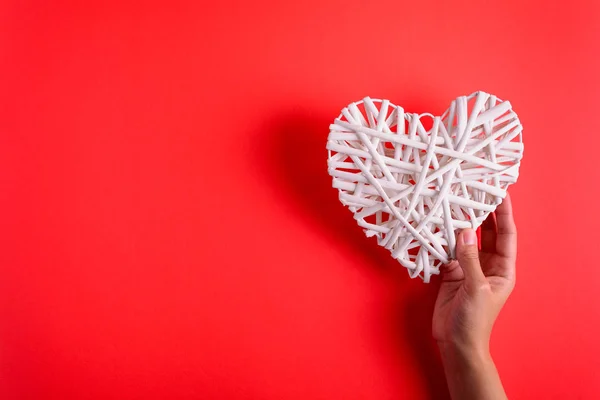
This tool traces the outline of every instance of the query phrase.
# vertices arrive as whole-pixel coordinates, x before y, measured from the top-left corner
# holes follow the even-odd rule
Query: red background
[[[172,2],[62,2],[4,1],[0,7],[0,393],[2,399],[421,399],[446,397],[445,381],[429,330],[436,285],[414,280],[355,225],[348,211],[340,206],[327,174],[325,145],[329,124],[344,105],[367,95],[392,99],[410,111],[442,113],[454,97],[481,89],[510,100],[524,123],[525,156],[519,182],[511,188],[519,232],[518,283],[494,330],[492,350],[508,394],[515,399],[592,399],[600,397],[600,315],[598,249],[598,111],[600,87],[600,3],[594,0],[555,2],[316,1]]]

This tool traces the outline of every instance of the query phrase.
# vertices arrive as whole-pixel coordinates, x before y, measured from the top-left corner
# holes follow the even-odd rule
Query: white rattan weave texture
[[[419,276],[428,283],[432,274],[439,274],[439,267],[454,257],[455,241],[455,230],[468,227],[477,228],[505,197],[507,187],[517,180],[520,162],[523,154],[522,125],[509,102],[480,91],[468,96],[457,97],[442,116],[408,113],[389,101],[366,98],[343,109],[339,117],[330,126],[327,148],[329,152],[328,170],[333,179],[333,187],[339,189],[339,200],[352,211],[359,226],[363,227],[367,236],[376,236],[379,244],[389,250],[394,258],[407,268],[411,277]]]

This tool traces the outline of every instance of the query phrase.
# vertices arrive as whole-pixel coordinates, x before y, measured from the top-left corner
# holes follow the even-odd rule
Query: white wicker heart
[[[387,249],[406,268],[412,278],[419,276],[428,283],[432,274],[439,274],[439,267],[454,257],[455,241],[455,230],[470,227],[477,228],[505,197],[508,185],[517,181],[520,162],[523,154],[522,125],[509,102],[480,91],[468,96],[457,97],[443,115],[405,113],[404,108],[392,104],[388,101],[366,98],[343,109],[339,117],[330,126],[327,148],[329,153],[328,170],[333,179],[333,187],[339,189],[339,200],[352,211],[359,226],[363,227],[367,236],[376,236],[379,244]],[[430,129],[425,128],[423,122],[429,122]]]

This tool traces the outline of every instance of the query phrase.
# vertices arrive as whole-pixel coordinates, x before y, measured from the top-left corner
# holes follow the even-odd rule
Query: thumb
[[[459,234],[458,241],[457,239],[456,253],[458,261],[463,271],[466,283],[476,283],[486,281],[482,271],[479,259],[479,255],[476,232],[472,229],[463,229]]]

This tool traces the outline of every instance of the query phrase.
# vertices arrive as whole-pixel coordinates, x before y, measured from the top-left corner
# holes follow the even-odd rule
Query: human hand
[[[512,212],[511,200],[508,194],[504,200],[482,225],[481,232],[481,251],[478,251],[476,232],[470,228],[461,231],[457,239],[456,253],[458,261],[453,261],[442,268],[442,280],[433,314],[432,333],[440,347],[450,347],[484,355],[489,354],[489,341],[493,325],[515,284],[515,269],[517,246],[517,234]]]
[[[442,268],[442,280],[433,314],[432,329],[433,336],[438,342],[450,393],[453,399],[470,400],[494,400],[507,398],[498,373],[489,351],[489,342],[493,325],[515,284],[515,269],[517,245],[516,227],[513,219],[511,201],[508,194],[504,200],[482,225],[481,234],[481,251],[478,251],[476,231],[467,228],[458,235],[456,250],[458,261],[454,261]]]

